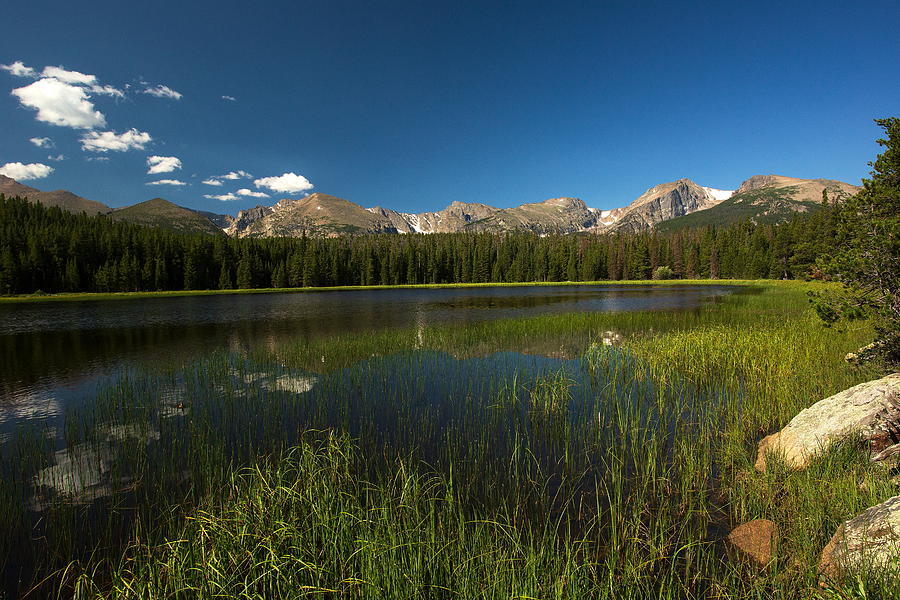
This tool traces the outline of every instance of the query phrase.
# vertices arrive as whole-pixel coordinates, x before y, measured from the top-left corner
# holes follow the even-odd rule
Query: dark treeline
[[[537,236],[525,233],[488,234],[354,235],[335,237],[240,239],[204,234],[187,234],[111,221],[105,217],[71,213],[0,194],[0,293],[149,291],[160,290],[475,282],[589,281],[651,278],[658,267],[669,267],[676,278],[794,278],[816,276],[814,259],[833,244],[834,209],[828,206],[777,225],[740,224],[667,233]]]

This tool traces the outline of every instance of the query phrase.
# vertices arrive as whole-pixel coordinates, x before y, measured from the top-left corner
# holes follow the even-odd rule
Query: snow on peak
[[[722,190],[714,188],[704,186],[703,189],[707,191],[715,200],[722,201],[726,200],[734,194],[734,190]]]

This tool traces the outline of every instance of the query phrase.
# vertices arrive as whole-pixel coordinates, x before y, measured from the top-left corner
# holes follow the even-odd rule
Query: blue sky
[[[225,212],[317,191],[405,211],[437,210],[458,199],[503,207],[573,195],[600,209],[625,205],[650,186],[686,176],[705,186],[732,190],[751,175],[773,173],[806,178],[828,177],[858,184],[878,150],[874,117],[900,116],[900,3],[894,2],[391,2],[225,2],[49,2],[30,0],[5,10],[0,53],[0,163],[8,172],[36,177],[23,182],[41,189],[66,189],[116,207],[160,196],[192,208]],[[184,183],[147,185],[161,179]]]

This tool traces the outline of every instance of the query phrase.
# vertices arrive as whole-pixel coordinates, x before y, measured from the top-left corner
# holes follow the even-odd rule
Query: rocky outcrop
[[[227,234],[233,236],[239,236],[240,232],[247,230],[252,224],[262,219],[269,214],[273,212],[273,207],[259,205],[249,209],[239,211],[237,215],[231,222],[226,230]]]
[[[231,215],[215,213],[207,211],[195,211],[199,214],[205,217],[218,227],[224,231],[226,231],[230,228],[236,219]]]
[[[646,230],[661,222],[713,207],[728,198],[731,192],[702,187],[687,178],[674,182],[662,184],[651,188],[626,207],[613,211],[614,221],[608,225],[601,225],[599,229],[611,229],[623,231],[637,232]]]
[[[822,207],[823,193],[827,196],[829,203],[841,201],[858,192],[860,188],[844,182],[827,179],[802,179],[776,175],[755,175],[744,181],[732,195],[713,207],[662,222],[659,229],[668,232],[691,228],[746,222],[775,224],[789,220],[797,214],[818,210]]]
[[[757,470],[765,472],[767,455],[779,454],[791,469],[804,469],[816,455],[834,442],[859,436],[865,441],[872,456],[877,457],[889,448],[900,442],[900,372],[880,379],[860,384],[818,402],[798,414],[780,431],[764,438],[759,444],[756,465]]]
[[[416,232],[427,233],[447,233],[461,231],[470,224],[486,218],[500,210],[486,204],[455,201],[441,211],[420,213],[416,214],[403,213]]]
[[[311,234],[330,236],[352,233],[396,233],[400,232],[392,222],[387,210],[377,209],[368,210],[359,205],[344,199],[320,193],[315,193],[300,199],[283,199],[271,207],[257,207],[254,214],[248,211],[241,211],[233,226],[229,229],[229,233],[241,237],[298,237]]]
[[[559,233],[564,234],[588,230],[596,226],[599,212],[591,210],[581,199],[565,197],[550,199],[542,202],[525,204],[512,208],[500,210],[466,227],[466,230],[495,232],[515,230],[520,231],[527,231],[540,235]]]
[[[404,213],[401,213],[393,210],[377,206],[376,207],[365,209],[369,212],[381,218],[388,223],[393,230],[397,233],[412,233],[415,231]]]
[[[464,231],[469,224],[485,218],[499,210],[483,204],[455,202],[442,211],[415,214],[399,212],[388,208],[379,207],[365,208],[350,201],[319,193],[297,200],[282,200],[270,207],[260,206],[239,212],[226,231],[231,235],[242,237],[298,236],[308,234],[336,235],[342,233],[439,233]]]
[[[488,217],[500,210],[484,204],[454,201],[447,208],[436,212],[414,213],[404,213],[380,207],[369,208],[368,211],[381,216],[388,220],[398,233],[449,233],[463,231],[467,225]]]
[[[882,574],[897,574],[900,570],[900,496],[895,496],[884,502],[868,509],[841,525],[822,552],[819,565],[820,572],[826,580],[837,580],[849,573],[865,570],[870,576]]]
[[[859,187],[836,180],[824,179],[803,179],[771,174],[769,175],[755,175],[744,181],[735,192],[734,196],[739,196],[748,192],[766,189],[781,189],[786,190],[794,202],[810,202],[817,203],[821,201],[823,189],[827,193],[830,200],[832,201],[845,199],[859,191]]]
[[[760,568],[765,567],[771,562],[773,555],[778,533],[776,524],[768,519],[757,519],[740,525],[730,532],[726,539],[729,549],[733,555],[740,560],[744,560]]]

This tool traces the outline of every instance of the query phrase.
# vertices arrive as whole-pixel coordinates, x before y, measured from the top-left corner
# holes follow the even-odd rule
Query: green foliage
[[[199,232],[222,236],[223,232],[206,217],[192,210],[179,206],[160,198],[156,198],[138,204],[114,210],[106,215],[106,219],[184,232]]]
[[[832,206],[775,225],[757,225],[748,223],[675,232],[602,235],[550,235],[542,238],[529,233],[468,233],[420,235],[343,235],[332,237],[264,238],[235,238],[146,227],[98,216],[70,213],[21,199],[0,197],[0,294],[28,294],[39,288],[49,293],[72,292],[118,292],[276,287],[580,281],[649,279],[660,265],[671,265],[674,278],[801,278],[815,275],[815,257],[832,246]]]
[[[756,223],[765,224],[775,224],[791,220],[799,210],[815,210],[821,207],[815,202],[795,200],[796,189],[788,188],[764,188],[751,190],[737,194],[713,207],[664,221],[657,225],[659,231],[667,233],[693,228],[728,225],[751,220]]]
[[[668,266],[663,265],[656,268],[653,272],[652,278],[655,280],[667,280],[674,279],[675,275],[674,271]]]
[[[819,328],[802,292],[832,284],[780,282],[753,286],[692,311],[612,313],[583,312],[518,319],[296,337],[251,353],[217,354],[173,370],[136,371],[72,411],[63,430],[67,447],[119,449],[108,433],[129,431],[130,439],[108,466],[114,495],[100,507],[60,505],[40,517],[44,527],[38,535],[27,519],[34,469],[45,467],[55,445],[42,429],[17,431],[15,444],[0,451],[0,558],[36,551],[40,572],[18,581],[22,593],[41,583],[28,597],[183,598],[203,597],[718,598],[808,598],[817,585],[817,555],[841,522],[893,494],[888,470],[872,464],[858,447],[838,447],[806,472],[754,472],[755,443],[815,400],[867,379],[872,373],[844,365],[842,355],[865,340],[870,331]],[[750,572],[723,560],[719,528],[760,516],[777,521],[782,537],[774,566],[763,572]],[[501,375],[492,363],[486,380],[466,380],[456,394],[438,393],[423,374],[438,366],[442,381],[473,374],[455,360],[524,349],[537,354],[584,358],[543,370]],[[273,384],[301,373],[318,379],[308,392],[275,392]],[[867,583],[865,598],[898,597]],[[604,346],[603,337],[615,329],[623,346]]]
[[[844,283],[843,295],[813,295],[812,300],[817,312],[826,323],[871,316],[875,318],[877,340],[868,350],[869,355],[882,357],[890,364],[900,364],[900,118],[876,119],[877,124],[885,130],[887,137],[876,141],[886,149],[872,164],[871,179],[866,179],[862,190],[842,204],[835,215],[835,229],[836,241],[833,252],[820,260],[824,272],[832,275]]]
[[[115,475],[141,476],[108,503],[115,511],[138,514],[117,539],[114,519],[100,523],[104,543],[75,555],[60,539],[80,549],[90,524],[85,507],[45,514],[54,551],[45,553],[49,564],[61,568],[28,597],[58,592],[58,597],[151,598],[235,597],[246,598],[777,598],[818,598],[817,556],[840,523],[894,493],[887,470],[871,463],[855,444],[835,447],[805,472],[753,470],[756,442],[815,400],[861,381],[871,374],[845,366],[840,357],[869,333],[821,328],[807,307],[803,291],[824,284],[791,282],[753,286],[695,311],[572,314],[328,336],[317,340],[299,338],[260,352],[258,364],[217,358],[189,365],[183,373],[137,374],[120,384],[92,414],[70,420],[73,440],[90,427],[135,424],[166,441],[149,457],[143,443],[131,447],[129,463],[114,463]],[[535,348],[536,343],[567,356],[587,352],[565,368],[492,379],[483,387],[469,383],[439,411],[423,376],[434,350],[457,356],[485,356],[506,349]],[[778,522],[781,536],[773,564],[756,572],[723,559],[720,528],[760,516]],[[356,383],[353,396],[321,377],[316,392],[280,396],[253,386],[253,378],[273,382],[288,369],[312,366]],[[394,392],[363,384],[366,369],[382,369],[388,356],[397,363]],[[159,390],[185,384],[186,416],[153,418],[173,405]],[[33,456],[44,465],[46,437],[36,434],[30,450],[6,455],[11,466]],[[237,432],[244,463],[225,450],[222,417]],[[0,535],[0,550],[41,543],[27,528],[21,538]],[[858,597],[895,598],[894,589],[863,581]],[[624,346],[602,346],[597,334],[614,328],[623,334]],[[277,445],[295,425],[306,433],[290,449]],[[856,581],[834,589],[834,598],[855,597]],[[450,359],[442,361],[448,379],[459,375]],[[137,512],[126,503],[131,494],[143,499]],[[0,500],[13,479],[0,480]],[[16,532],[11,518],[0,526]],[[434,450],[428,461],[419,451]]]

